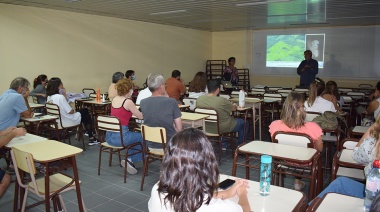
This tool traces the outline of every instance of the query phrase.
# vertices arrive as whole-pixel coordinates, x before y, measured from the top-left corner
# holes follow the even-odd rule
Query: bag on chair
[[[318,124],[322,129],[333,130],[337,129],[339,125],[338,118],[339,115],[334,112],[330,111],[327,111],[322,114],[322,115],[315,117],[312,121]]]

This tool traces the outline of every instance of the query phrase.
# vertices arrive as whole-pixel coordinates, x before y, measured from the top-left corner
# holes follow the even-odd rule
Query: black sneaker
[[[90,138],[89,144],[90,146],[99,144],[100,142],[97,141],[96,138],[92,138],[91,140]]]

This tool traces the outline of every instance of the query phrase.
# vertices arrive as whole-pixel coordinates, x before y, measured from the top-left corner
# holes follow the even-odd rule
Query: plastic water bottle
[[[365,211],[369,211],[371,207],[373,201],[376,195],[379,193],[380,189],[380,160],[375,160],[373,163],[373,167],[369,174],[368,175],[366,181],[365,195],[364,202]]]
[[[264,196],[268,196],[270,193],[271,174],[272,170],[272,157],[268,155],[262,155],[261,158],[260,178],[260,195]]]
[[[239,107],[244,107],[245,103],[245,94],[244,90],[240,90],[239,95]]]

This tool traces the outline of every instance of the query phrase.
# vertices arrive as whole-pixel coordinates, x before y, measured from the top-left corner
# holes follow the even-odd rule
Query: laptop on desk
[[[221,83],[225,89],[227,88],[231,88],[232,90],[233,87],[231,82],[229,81],[221,81]]]

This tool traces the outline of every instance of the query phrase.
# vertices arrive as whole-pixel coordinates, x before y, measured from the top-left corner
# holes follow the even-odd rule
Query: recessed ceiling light
[[[188,12],[185,10],[177,10],[175,11],[170,11],[160,12],[154,13],[150,13],[150,15],[159,15],[170,14],[177,13]]]

